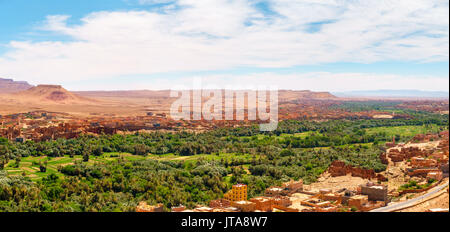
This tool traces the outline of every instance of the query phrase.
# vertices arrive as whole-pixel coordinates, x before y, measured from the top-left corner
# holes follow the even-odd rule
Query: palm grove
[[[323,173],[334,160],[341,160],[356,166],[382,171],[387,167],[378,159],[384,148],[384,142],[392,139],[392,135],[385,133],[367,133],[367,129],[384,127],[405,126],[425,126],[432,125],[440,131],[448,129],[448,116],[443,116],[421,112],[414,115],[413,119],[345,120],[331,120],[323,122],[305,121],[283,121],[275,132],[260,132],[257,126],[234,128],[224,128],[201,133],[178,132],[174,133],[137,133],[129,135],[114,135],[84,136],[74,139],[62,139],[40,142],[27,141],[23,143],[11,142],[0,137],[0,169],[20,166],[21,160],[27,157],[49,157],[36,165],[42,173],[48,172],[46,160],[58,157],[81,157],[70,164],[58,166],[58,173],[50,173],[39,180],[33,180],[25,175],[10,175],[6,170],[0,171],[0,211],[133,211],[139,202],[162,203],[168,208],[182,204],[189,207],[219,198],[235,183],[243,183],[249,185],[249,197],[261,195],[267,187],[292,179],[302,179],[307,183],[314,182],[319,175]],[[181,159],[165,160],[152,159],[169,154],[181,157],[196,157],[188,160]],[[92,159],[107,155],[115,158],[93,163]],[[146,159],[129,159],[119,154],[132,154]],[[395,136],[398,141],[406,141],[411,137],[399,134]],[[144,158],[150,154],[153,158]]]

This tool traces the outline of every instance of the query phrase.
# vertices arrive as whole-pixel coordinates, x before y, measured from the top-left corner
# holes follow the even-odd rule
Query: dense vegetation
[[[333,120],[324,122],[302,121],[287,121],[280,123],[278,130],[268,133],[259,131],[257,127],[227,128],[201,133],[138,133],[130,135],[117,135],[83,136],[75,139],[38,142],[13,143],[0,138],[0,169],[11,169],[20,167],[22,159],[29,157],[47,157],[44,162],[35,163],[41,173],[47,173],[43,178],[32,179],[24,172],[20,175],[8,175],[6,171],[0,171],[0,211],[133,211],[139,201],[145,200],[151,203],[162,202],[167,208],[181,204],[191,207],[221,197],[234,183],[244,183],[249,185],[249,196],[259,195],[269,186],[293,179],[301,178],[307,183],[315,181],[318,176],[326,170],[333,160],[342,160],[353,165],[381,171],[387,168],[379,161],[379,155],[383,150],[383,142],[391,140],[393,135],[398,140],[406,140],[411,138],[411,134],[399,134],[388,129],[396,127],[418,128],[428,131],[440,131],[448,128],[448,117],[423,113],[418,113],[413,119],[373,120]],[[58,166],[58,170],[54,173],[47,169],[47,161],[52,157],[60,157],[73,158],[73,162]],[[178,157],[192,157],[193,159],[156,160],[169,154]],[[142,157],[142,159],[130,159],[130,157]]]
[[[377,160],[377,149],[367,148],[352,149],[348,148],[338,148],[297,152],[289,150],[281,150],[278,155],[272,157],[264,156],[254,157],[250,159],[235,159],[214,161],[198,159],[194,162],[157,161],[149,159],[145,160],[129,161],[119,157],[114,161],[92,165],[81,161],[60,168],[60,172],[64,174],[64,179],[52,173],[34,184],[28,178],[20,176],[8,177],[4,171],[0,175],[0,210],[5,211],[132,211],[140,200],[146,200],[153,203],[162,202],[167,207],[183,204],[191,208],[198,203],[206,203],[210,200],[221,197],[229,188],[231,184],[244,183],[250,186],[250,196],[255,196],[260,194],[269,186],[289,180],[303,178],[306,182],[314,181],[328,166],[334,159],[341,159],[353,164],[382,170],[386,168]],[[246,164],[252,175],[248,175],[244,168]]]
[[[278,129],[273,132],[260,132],[257,126],[236,128],[224,128],[199,134],[183,132],[177,133],[162,133],[158,132],[145,134],[123,135],[84,136],[76,139],[65,140],[61,139],[37,143],[30,141],[23,143],[10,143],[5,139],[0,139],[0,154],[8,153],[7,157],[14,159],[18,156],[24,157],[31,156],[45,156],[56,157],[66,155],[99,155],[105,152],[125,152],[143,156],[148,153],[157,154],[163,154],[172,153],[181,155],[210,154],[219,152],[256,154],[269,145],[281,148],[304,148],[338,146],[347,144],[366,143],[376,143],[392,140],[393,135],[384,132],[376,133],[366,133],[369,128],[404,126],[424,126],[439,132],[448,127],[448,116],[429,114],[424,114],[413,119],[361,120],[354,121],[346,120],[332,120],[324,122],[304,121],[284,121],[280,123]],[[412,136],[394,135],[398,141],[407,140]],[[297,133],[312,132],[304,136],[295,136]],[[292,135],[294,136],[280,136],[284,134]]]

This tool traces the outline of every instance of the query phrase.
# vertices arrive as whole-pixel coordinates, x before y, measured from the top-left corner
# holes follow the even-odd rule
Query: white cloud
[[[407,1],[363,1],[269,0],[269,5],[274,14],[269,16],[254,4],[260,0],[178,0],[175,7],[163,8],[163,12],[147,11],[95,12],[84,17],[78,25],[65,24],[69,16],[57,15],[47,17],[45,29],[53,34],[56,32],[71,37],[70,41],[51,41],[45,42],[23,41],[13,41],[9,42],[10,52],[0,56],[0,75],[31,81],[37,83],[58,81],[62,79],[70,81],[141,74],[213,70],[222,70],[244,66],[255,67],[289,67],[297,65],[339,62],[368,62],[398,60],[427,62],[434,61],[448,61],[449,42],[448,37],[448,1],[431,1],[427,0]],[[141,0],[141,3],[160,3],[165,0]],[[350,85],[356,85],[352,80],[339,77]],[[319,78],[311,78],[310,83],[320,84]],[[313,31],[308,31],[312,27],[318,27]],[[326,22],[322,25],[314,24],[319,22]]]

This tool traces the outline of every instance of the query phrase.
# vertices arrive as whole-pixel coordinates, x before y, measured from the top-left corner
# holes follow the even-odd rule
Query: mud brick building
[[[390,159],[394,162],[401,162],[405,160],[409,159],[413,157],[424,157],[428,156],[432,154],[432,151],[421,149],[417,147],[404,147],[406,148],[396,149],[392,149],[390,150],[388,155]]]
[[[428,173],[433,172],[437,172],[441,171],[437,168],[423,168],[419,169],[407,169],[407,174],[410,176],[419,176],[425,178],[428,174]]]
[[[278,206],[288,207],[292,205],[292,202],[289,197],[285,196],[277,196],[272,198],[273,204],[273,205]]]
[[[332,203],[328,201],[324,201],[319,198],[313,197],[306,200],[302,201],[301,200],[301,205],[313,207],[318,208],[316,207],[320,208],[329,207],[331,204]]]
[[[219,200],[214,200],[210,201],[209,207],[210,206],[212,208],[226,208],[231,206],[231,202],[229,200],[223,199],[217,199]]]
[[[433,159],[431,159],[420,157],[412,157],[411,160],[411,166],[415,168],[432,167],[438,166],[437,165],[437,161]]]
[[[234,201],[236,202],[232,202],[232,206],[239,209],[242,212],[254,212],[256,209],[256,204],[252,202],[248,201]]]
[[[279,196],[284,194],[284,192],[283,188],[279,187],[274,186],[276,187],[271,187],[265,190],[265,194],[264,195],[268,197],[272,197]]]
[[[362,208],[362,206],[368,203],[369,201],[368,196],[366,195],[356,195],[349,198],[347,203],[349,207],[354,207],[358,209],[358,210]]]
[[[247,185],[241,184],[236,184],[238,185],[233,185],[231,190],[228,192],[224,194],[224,198],[232,202],[235,201],[246,201],[247,199]]]
[[[434,172],[429,172],[426,177],[427,180],[431,180],[432,179],[437,181],[441,181],[443,177],[443,172],[441,171],[436,171]]]
[[[324,194],[321,194],[320,199],[321,199],[325,201],[330,201],[341,202],[342,200],[342,195],[334,193],[328,193]]]
[[[286,183],[283,183],[282,187],[283,187],[285,191],[289,192],[289,194],[291,194],[299,192],[303,190],[303,182],[302,180],[296,181],[292,180]]]
[[[255,203],[255,209],[264,212],[271,212],[273,209],[273,202],[271,198],[267,197],[258,197],[250,199],[251,202]]]
[[[386,203],[388,202],[388,189],[386,185],[377,185],[370,182],[369,182],[364,185],[361,185],[361,193],[362,195],[366,195],[368,196],[368,200],[373,201],[382,201]]]

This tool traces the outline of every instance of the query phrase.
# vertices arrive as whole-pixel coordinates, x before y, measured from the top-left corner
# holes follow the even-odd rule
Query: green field
[[[83,160],[81,156],[75,156],[72,158],[66,155],[67,156],[54,158],[45,156],[37,157],[24,157],[19,164],[19,167],[15,167],[16,161],[11,160],[5,168],[5,169],[11,176],[18,175],[23,175],[23,173],[32,180],[36,181],[49,175],[50,174],[55,174],[60,177],[65,176],[57,170],[59,166],[72,165]],[[246,154],[241,155],[228,153],[212,154],[201,154],[190,156],[178,156],[173,154],[157,155],[150,154],[146,156],[133,155],[129,153],[108,152],[110,153],[105,153],[100,156],[91,156],[87,164],[90,165],[94,165],[97,163],[109,163],[120,158],[130,161],[146,160],[169,161],[181,161],[187,164],[199,160],[210,161],[214,160],[218,161],[223,159],[226,160],[237,160],[241,162],[249,162],[253,157],[252,155]],[[47,169],[45,173],[40,171],[40,162],[44,163],[47,160]]]
[[[76,162],[82,162],[82,156],[75,156],[72,158],[67,155],[63,157],[49,157],[45,156],[35,157],[26,157],[22,158],[20,164],[19,162],[19,167],[15,167],[16,160],[11,160],[5,168],[6,171],[11,175],[23,175],[23,173],[32,180],[37,180],[45,177],[50,174],[55,174],[60,177],[65,176],[58,171],[58,166],[62,166],[74,164]],[[91,156],[88,162],[89,165],[93,165],[98,162],[102,162],[103,163],[111,161],[118,158],[112,157],[110,155],[120,155],[117,153],[106,153],[101,156]],[[47,162],[47,168],[45,173],[40,171],[40,163],[45,163],[43,162]],[[143,157],[134,156],[129,159],[138,159]],[[119,154],[127,157],[133,155],[127,154]]]
[[[309,136],[314,135],[321,135],[321,133],[314,131],[308,131],[306,132],[290,134],[283,133],[278,136],[272,136],[261,134],[260,134],[253,136],[244,136],[240,137],[241,141],[243,139],[256,139],[261,140],[273,138],[280,140],[290,137],[294,137],[304,139]]]
[[[249,154],[226,153],[204,154],[199,154],[188,156],[181,156],[171,153],[162,155],[148,154],[147,156],[133,155],[129,153],[108,152],[98,156],[91,156],[87,165],[93,165],[98,162],[103,163],[107,163],[122,158],[131,161],[144,160],[148,159],[160,161],[179,161],[188,164],[200,160],[208,161],[233,160],[243,163],[249,163],[256,156]],[[52,173],[61,177],[65,176],[58,171],[58,167],[62,167],[66,165],[70,165],[82,161],[82,156],[75,156],[72,158],[67,155],[63,157],[58,157],[54,158],[45,156],[35,157],[26,157],[22,158],[18,168],[14,160],[10,160],[4,169],[11,175],[24,175],[34,181],[38,180]],[[376,127],[365,129],[366,135],[380,134],[387,137],[396,136],[405,139],[415,136],[413,135],[439,131],[441,128],[436,125],[428,125],[426,126],[406,126],[384,127]],[[304,139],[312,135],[322,135],[312,130],[307,132],[291,134],[281,134],[278,136],[271,136],[262,134],[254,136],[243,136],[238,139],[242,140],[277,141],[282,141],[290,137],[294,137]],[[369,148],[374,144],[370,143],[358,143],[342,145],[337,147],[353,149],[357,147],[362,147]],[[47,171],[44,173],[40,171],[40,163],[47,162]],[[312,149],[314,150],[327,149],[331,147],[318,147],[314,148],[309,148],[304,150]]]
[[[366,133],[369,135],[374,134],[382,134],[388,136],[397,136],[408,137],[412,137],[418,134],[423,134],[433,132],[435,133],[440,131],[440,127],[436,125],[425,125],[423,126],[406,126],[384,127],[378,127],[370,128],[366,129]]]

